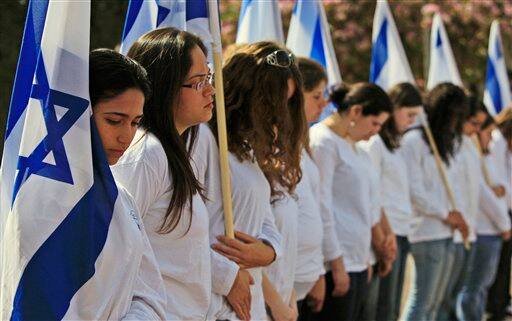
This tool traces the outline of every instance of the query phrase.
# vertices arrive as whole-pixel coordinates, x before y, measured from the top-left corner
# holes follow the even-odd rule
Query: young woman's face
[[[350,136],[354,141],[367,140],[379,132],[382,127],[384,123],[389,117],[389,113],[383,112],[378,115],[371,115],[365,116],[361,114],[355,118],[354,122],[354,126],[350,129]]]
[[[109,165],[114,165],[123,154],[129,146],[135,134],[143,114],[144,96],[141,90],[133,88],[127,90],[111,99],[100,101],[93,107],[93,116],[100,135]]]
[[[326,80],[322,80],[313,90],[309,91],[304,91],[304,104],[306,119],[308,123],[317,121],[322,111],[327,104],[327,100],[324,97],[324,93],[326,84]]]
[[[480,111],[475,116],[471,117],[464,123],[463,128],[463,133],[466,135],[471,136],[479,132],[480,129],[482,125],[486,118],[486,114],[485,113]]]
[[[492,133],[495,128],[496,130],[496,126],[493,123],[485,128],[480,130],[478,134],[480,144],[483,150],[484,149],[488,149],[490,143],[492,139]]]
[[[396,128],[400,134],[404,133],[409,127],[415,123],[417,115],[421,112],[423,106],[417,106],[413,107],[400,107],[396,108],[393,112],[393,119],[395,122]]]
[[[181,88],[178,106],[174,109],[175,126],[180,134],[190,127],[210,120],[212,116],[214,88],[210,83],[206,83],[199,91],[194,88],[184,87]],[[210,70],[207,64],[207,59],[200,47],[197,46],[191,51],[192,65],[190,70],[183,85],[190,85],[195,86],[209,77]]]

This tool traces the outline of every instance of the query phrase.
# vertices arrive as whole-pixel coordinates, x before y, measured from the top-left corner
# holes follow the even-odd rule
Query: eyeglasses
[[[284,50],[276,50],[267,56],[266,59],[267,64],[278,67],[285,68],[289,67],[295,60],[295,56],[291,53],[288,52]]]
[[[213,73],[208,73],[202,80],[196,83],[192,84],[183,84],[182,87],[195,89],[196,91],[200,92],[208,85],[212,85],[213,77]]]

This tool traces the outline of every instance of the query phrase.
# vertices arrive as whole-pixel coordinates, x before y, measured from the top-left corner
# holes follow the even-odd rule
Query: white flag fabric
[[[369,81],[378,85],[386,91],[398,83],[407,82],[415,85],[415,81],[408,61],[394,20],[387,1],[385,0],[378,0],[376,7],[373,24],[371,65],[370,70],[370,77]]]
[[[281,16],[277,0],[242,0],[241,8],[238,23],[238,27],[236,39],[236,44],[250,43],[267,40],[268,41],[275,41],[284,45],[284,37]]]
[[[430,60],[427,89],[430,90],[440,83],[448,82],[458,86],[463,87],[463,84],[455,60],[448,37],[439,13],[435,13],[432,25],[430,41]]]
[[[504,58],[503,47],[499,25],[499,22],[496,20],[492,22],[489,39],[487,67],[484,97],[484,102],[489,112],[493,115],[497,115],[503,108],[510,107],[511,101],[510,83],[508,78],[506,65]]]

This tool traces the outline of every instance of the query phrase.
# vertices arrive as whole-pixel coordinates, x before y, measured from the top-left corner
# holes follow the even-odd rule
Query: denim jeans
[[[452,259],[450,272],[446,270],[446,289],[438,312],[437,319],[441,321],[457,320],[456,311],[456,306],[457,298],[463,286],[469,272],[470,262],[475,249],[474,244],[471,244],[470,250],[466,250],[463,243],[456,243],[449,248],[452,253],[450,257]]]
[[[502,243],[502,238],[497,235],[477,235],[477,241],[473,244],[474,252],[470,259],[468,273],[461,291],[457,298],[457,316],[458,320],[465,321],[482,320],[485,312],[485,307],[487,299],[488,291],[496,276]]]
[[[392,270],[388,276],[380,279],[379,294],[376,318],[377,321],[395,321],[399,319],[400,307],[403,285],[406,267],[406,261],[410,246],[407,237],[397,236],[397,257],[393,265]]]
[[[414,259],[415,267],[415,277],[408,298],[405,314],[405,320],[414,321],[427,321],[436,320],[437,312],[446,287],[444,280],[444,275],[446,274],[447,268],[451,269],[450,265],[452,252],[449,250],[453,243],[451,238],[447,238],[439,240],[418,242],[410,245],[411,252]]]

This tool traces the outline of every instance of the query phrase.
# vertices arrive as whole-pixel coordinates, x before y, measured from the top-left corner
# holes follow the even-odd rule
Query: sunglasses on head
[[[266,60],[267,64],[278,67],[285,68],[289,67],[295,60],[295,56],[291,53],[288,52],[284,50],[277,50],[266,56]]]

